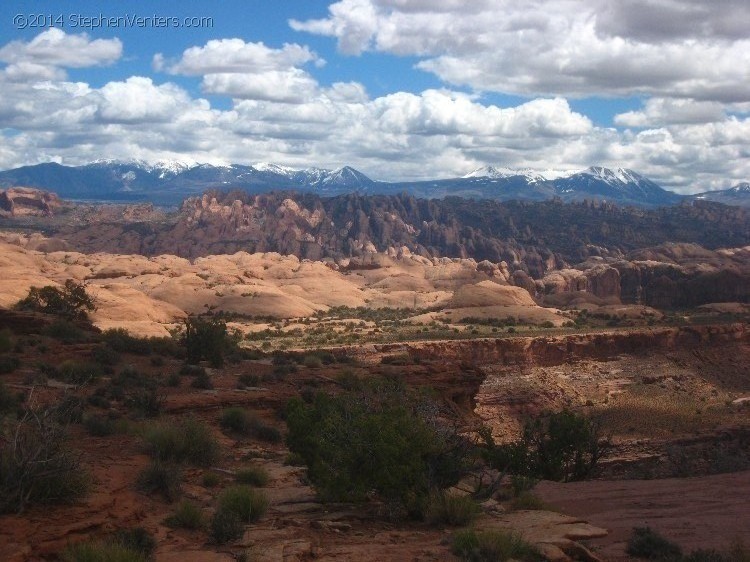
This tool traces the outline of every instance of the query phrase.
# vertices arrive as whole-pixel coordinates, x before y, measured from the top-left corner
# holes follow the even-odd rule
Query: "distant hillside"
[[[488,167],[478,169],[463,177],[423,181],[397,182],[376,181],[348,166],[333,170],[310,168],[301,170],[265,163],[250,166],[242,165],[221,166],[178,162],[160,162],[153,164],[137,161],[124,162],[107,160],[76,167],[70,167],[52,163],[24,167],[0,172],[0,187],[28,186],[56,192],[64,198],[118,201],[149,201],[154,203],[176,205],[187,196],[200,194],[208,189],[232,190],[239,189],[254,194],[280,190],[291,190],[327,196],[355,193],[371,195],[393,195],[403,193],[429,199],[453,196],[501,201],[515,200],[540,201],[556,198],[566,201],[600,200],[626,205],[654,207],[678,204],[684,197],[663,189],[655,183],[631,170],[593,167],[581,171],[551,172]]]
[[[727,189],[701,193],[693,196],[692,199],[719,202],[729,205],[750,207],[750,183],[746,182],[742,182],[731,188]]]

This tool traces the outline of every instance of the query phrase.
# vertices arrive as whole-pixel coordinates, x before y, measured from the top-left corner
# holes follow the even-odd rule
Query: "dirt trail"
[[[541,482],[534,490],[543,499],[567,514],[585,517],[591,524],[609,529],[610,535],[590,541],[591,549],[608,561],[629,560],[625,553],[625,544],[633,528],[647,525],[678,544],[686,551],[698,548],[725,549],[740,538],[747,547],[750,540],[750,509],[747,502],[750,497],[750,471],[704,477],[656,480],[596,481],[568,483]]]

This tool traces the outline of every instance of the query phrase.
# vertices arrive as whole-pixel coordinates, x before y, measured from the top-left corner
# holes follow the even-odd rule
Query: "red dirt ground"
[[[542,499],[570,515],[585,517],[591,524],[609,529],[610,533],[607,537],[592,540],[589,545],[597,554],[610,561],[629,560],[625,553],[626,542],[634,527],[649,526],[670,540],[676,542],[687,552],[696,548],[726,549],[734,542],[741,539],[747,547],[750,540],[750,471],[693,478],[676,478],[656,480],[596,481],[566,483],[542,482],[534,490]]]

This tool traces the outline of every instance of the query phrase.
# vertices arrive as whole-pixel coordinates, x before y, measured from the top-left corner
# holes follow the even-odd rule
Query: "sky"
[[[141,7],[122,0],[65,2],[5,0],[0,18],[0,169],[53,161],[73,166],[100,159],[175,160],[217,164],[271,162],[296,168],[353,166],[374,179],[407,180],[458,177],[486,165],[543,170],[581,169],[594,165],[630,168],[674,191],[688,193],[725,188],[750,179],[750,3],[745,0],[341,0],[174,2],[154,0]]]

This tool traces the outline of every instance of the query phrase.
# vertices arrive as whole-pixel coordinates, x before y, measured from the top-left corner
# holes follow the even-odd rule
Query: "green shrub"
[[[220,449],[219,443],[214,436],[213,432],[209,426],[193,417],[189,417],[180,424],[184,435],[185,445],[183,448],[185,460],[195,466],[209,466],[215,463],[219,458]]]
[[[168,337],[157,337],[141,338],[130,335],[125,329],[119,328],[104,331],[100,338],[118,353],[130,353],[140,355],[148,355],[152,353],[160,355],[167,355],[175,357],[181,356],[181,352],[179,344],[173,339]]]
[[[244,484],[259,487],[263,487],[267,485],[269,481],[269,475],[267,471],[261,467],[255,466],[248,467],[238,470],[235,475],[235,480],[240,484]]]
[[[363,386],[363,381],[362,377],[358,376],[354,370],[348,367],[336,376],[337,383],[344,389],[350,391],[360,390]]]
[[[265,424],[257,420],[257,423],[252,426],[251,431],[251,435],[257,439],[263,441],[270,443],[280,443],[283,439],[281,432],[278,428]]]
[[[111,379],[111,384],[127,389],[154,389],[158,386],[158,382],[156,378],[140,371],[133,365],[125,365],[116,376]]]
[[[0,440],[5,444],[0,451],[0,513],[21,512],[29,505],[69,503],[82,497],[88,492],[89,478],[79,461],[79,456],[67,447],[67,432],[66,421],[69,417],[68,404],[62,402],[56,406],[42,410],[31,408],[27,410],[23,418],[12,424],[1,427]]]
[[[264,516],[268,508],[269,503],[265,493],[261,491],[246,485],[235,485],[224,490],[218,497],[218,510],[216,511],[234,513],[242,523],[251,523],[257,521]]]
[[[738,560],[734,560],[731,556],[712,549],[700,549],[693,551],[689,554],[680,558],[678,562],[741,562]]]
[[[297,365],[292,363],[293,364],[284,364],[278,365],[273,368],[273,374],[275,380],[280,381],[284,380],[288,374],[292,373],[296,373],[298,370]]]
[[[86,362],[75,360],[66,360],[57,367],[56,378],[64,382],[77,385],[80,385],[95,381],[104,374],[101,366],[92,362]]]
[[[453,539],[452,550],[455,555],[468,562],[502,562],[507,560],[532,561],[539,561],[544,560],[536,547],[524,541],[522,537],[514,532],[502,530],[474,530],[470,529],[456,532]]]
[[[57,422],[66,426],[71,423],[81,423],[83,420],[83,416],[85,409],[85,402],[78,396],[70,394],[65,394],[52,409],[54,417]]]
[[[601,429],[599,423],[567,410],[561,412],[544,415],[526,422],[520,439],[512,443],[496,445],[488,429],[481,432],[485,443],[485,458],[492,467],[501,471],[528,477],[559,481],[573,481],[586,479],[594,474],[600,461],[611,448],[609,440],[601,437]]]
[[[320,357],[313,355],[306,355],[303,360],[303,365],[308,368],[318,368],[322,367],[323,363]]]
[[[192,379],[191,383],[191,387],[198,389],[210,390],[214,388],[213,382],[207,373],[204,370],[203,373],[199,374]]]
[[[90,435],[100,437],[112,435],[117,431],[116,421],[107,416],[96,414],[95,415],[84,416],[84,426]]]
[[[167,460],[176,460],[183,461],[185,455],[184,450],[185,446],[183,433],[180,426],[176,423],[172,422],[158,422],[150,424],[143,429],[142,434],[142,438],[145,444],[146,451],[152,458],[164,461]]]
[[[226,323],[218,317],[189,316],[185,321],[185,328],[182,341],[185,347],[188,363],[195,364],[205,359],[214,367],[220,367],[224,364],[225,356],[237,348],[238,339],[228,333]]]
[[[221,427],[228,431],[244,434],[248,431],[250,414],[247,410],[239,407],[232,407],[224,410],[221,414],[219,421]]]
[[[92,406],[103,409],[107,409],[111,407],[111,403],[105,394],[97,393],[92,394],[87,397],[87,402]]]
[[[222,544],[234,540],[242,536],[245,524],[257,521],[264,515],[268,507],[268,501],[264,493],[244,485],[238,485],[226,489],[218,497],[218,507],[211,521],[210,530],[211,536],[215,543]]]
[[[127,547],[116,541],[87,541],[68,546],[61,554],[61,560],[64,562],[148,562],[148,558],[136,550]]]
[[[480,512],[480,508],[477,504],[471,497],[454,495],[444,492],[433,492],[428,498],[425,510],[425,517],[428,522],[435,525],[442,525],[461,526],[466,525],[475,519]]]
[[[0,421],[4,414],[15,412],[20,402],[17,395],[13,394],[6,386],[4,382],[0,379]]]
[[[212,540],[218,544],[223,544],[239,538],[243,535],[244,529],[244,524],[236,513],[219,510],[213,515],[210,525],[210,535]]]
[[[291,466],[302,466],[306,465],[304,457],[298,453],[291,452],[286,455],[284,461],[284,465]]]
[[[117,365],[121,360],[120,354],[111,347],[105,343],[96,346],[92,349],[91,356],[93,360],[101,365],[110,366]]]
[[[681,548],[677,545],[671,542],[649,527],[635,527],[627,543],[626,551],[628,555],[637,558],[655,560],[678,559],[682,556]]]
[[[256,387],[260,385],[261,379],[259,375],[246,373],[239,376],[238,379],[238,388],[251,387]]]
[[[166,381],[167,386],[174,387],[179,387],[181,383],[181,378],[179,374],[175,373],[171,373],[168,377]]]
[[[265,424],[250,412],[245,409],[238,407],[232,407],[223,411],[219,420],[220,426],[226,431],[246,436],[251,436],[263,441],[274,443],[279,443],[282,439],[281,432],[276,428]]]
[[[146,530],[142,527],[136,527],[127,529],[120,529],[114,533],[114,539],[115,541],[130,549],[140,553],[147,558],[151,558],[156,547],[156,542],[153,536]]]
[[[58,340],[64,343],[70,343],[83,342],[87,340],[87,335],[81,328],[72,322],[64,319],[57,319],[42,330],[42,334]]]
[[[220,476],[215,473],[211,472],[205,472],[202,477],[202,483],[204,487],[211,488],[218,486],[220,484],[221,480]]]
[[[171,422],[153,423],[145,428],[142,436],[148,453],[155,459],[165,462],[187,462],[196,466],[208,466],[217,461],[219,454],[219,445],[209,426],[190,416],[177,423]]]
[[[14,340],[12,332],[9,329],[5,328],[0,331],[0,353],[5,353],[9,351],[14,348]]]
[[[525,492],[531,491],[539,481],[535,478],[515,474],[511,476],[510,483],[513,497],[516,497]]]
[[[117,352],[124,353],[131,353],[141,355],[148,355],[151,351],[151,347],[148,339],[138,338],[131,335],[123,328],[107,329],[102,333],[101,338],[110,348]]]
[[[16,370],[20,365],[20,361],[18,357],[12,356],[5,356],[0,358],[0,374],[7,374],[12,372]]]
[[[185,376],[194,376],[203,375],[207,374],[205,368],[199,365],[183,364],[180,369],[179,374]]]
[[[165,396],[161,395],[156,388],[142,388],[131,391],[127,394],[125,399],[125,403],[127,407],[133,410],[138,414],[144,417],[156,417],[160,414],[164,404]]]
[[[144,469],[139,474],[137,478],[137,485],[138,489],[148,494],[153,494],[157,493],[163,496],[166,501],[173,502],[181,495],[181,472],[179,466],[173,463],[165,462],[158,460],[154,460]]]
[[[87,295],[84,284],[68,279],[62,288],[51,286],[45,286],[40,288],[32,287],[27,296],[16,304],[15,308],[19,310],[26,310],[55,315],[70,319],[83,319],[87,318],[87,312],[95,310],[93,300]]]
[[[551,506],[547,504],[536,495],[529,491],[523,491],[511,499],[510,506],[511,509],[516,511],[521,510],[551,510]]]
[[[167,518],[166,522],[168,526],[179,528],[189,529],[193,530],[202,529],[206,524],[204,514],[200,507],[188,500],[182,500],[177,506],[172,515]]]
[[[317,491],[325,500],[344,501],[363,501],[374,491],[395,511],[404,510],[412,514],[419,514],[430,491],[447,487],[458,481],[467,461],[466,444],[452,428],[441,425],[432,405],[421,397],[410,395],[398,381],[371,381],[361,391],[349,392],[333,397],[319,393],[312,404],[305,404],[301,398],[293,398],[287,405],[288,444],[292,452],[301,455],[308,467],[308,474]]]

